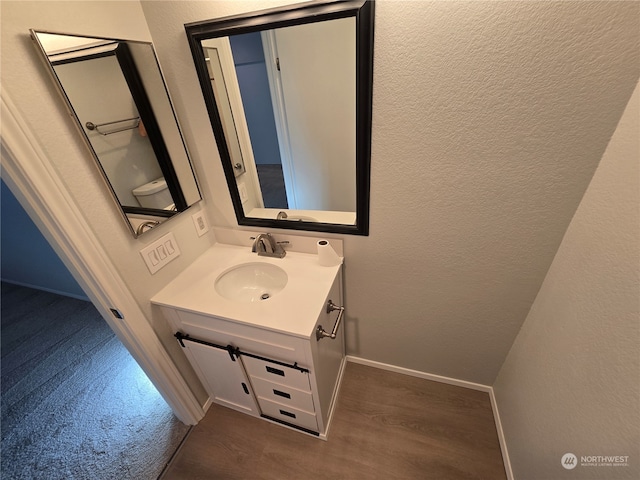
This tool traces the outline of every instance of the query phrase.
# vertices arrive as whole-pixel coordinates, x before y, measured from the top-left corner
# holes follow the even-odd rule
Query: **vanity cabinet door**
[[[227,350],[189,341],[183,342],[188,357],[208,392],[216,403],[246,413],[259,416],[260,414],[253,396],[241,362],[237,358],[233,361]]]

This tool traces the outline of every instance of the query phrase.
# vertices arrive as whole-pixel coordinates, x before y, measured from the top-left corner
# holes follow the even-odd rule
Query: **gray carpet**
[[[177,420],[170,409],[91,303],[3,283],[1,313],[1,476],[2,480],[33,479],[115,479],[153,480],[158,477],[188,431],[188,427]]]

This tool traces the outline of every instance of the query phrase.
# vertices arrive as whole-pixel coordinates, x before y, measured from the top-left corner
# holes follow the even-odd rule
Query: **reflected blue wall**
[[[0,208],[0,263],[2,281],[9,282],[78,298],[88,299],[78,284],[52,248],[3,181],[1,185]]]
[[[270,94],[268,79],[260,32],[231,36],[230,41],[239,84],[256,164],[281,164],[277,135]]]

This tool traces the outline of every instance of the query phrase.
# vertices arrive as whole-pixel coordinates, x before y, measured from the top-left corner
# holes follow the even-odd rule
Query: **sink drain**
[[[271,295],[268,293],[263,293],[260,297],[261,300],[265,300],[269,299]]]

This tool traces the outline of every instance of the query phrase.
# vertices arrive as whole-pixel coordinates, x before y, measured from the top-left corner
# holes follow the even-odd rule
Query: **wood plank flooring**
[[[348,362],[327,442],[217,405],[212,406],[205,417],[193,430],[163,476],[161,480],[236,479],[286,480],[291,479],[422,479],[446,480],[467,479],[500,480],[506,477],[489,398],[487,393],[420,379]]]

